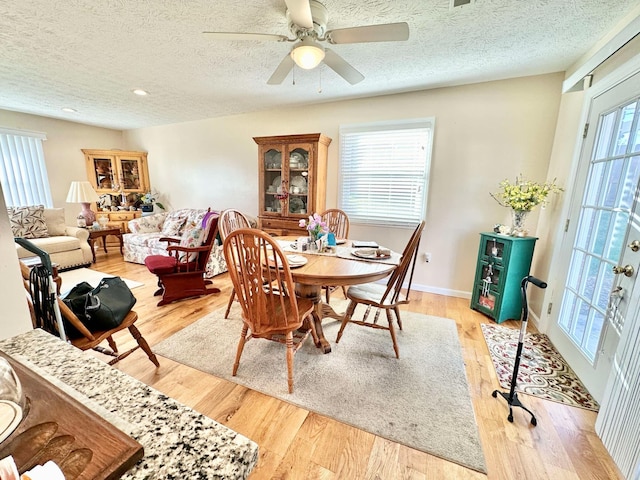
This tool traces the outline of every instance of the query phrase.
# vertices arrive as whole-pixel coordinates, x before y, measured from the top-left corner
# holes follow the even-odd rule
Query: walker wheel
[[[535,426],[537,425],[537,421],[535,417],[532,417],[531,419],[531,423],[534,427]]]
[[[513,415],[510,414],[507,418],[509,422],[513,423]]]
[[[494,390],[492,393],[492,397],[495,398],[497,398],[497,390]]]

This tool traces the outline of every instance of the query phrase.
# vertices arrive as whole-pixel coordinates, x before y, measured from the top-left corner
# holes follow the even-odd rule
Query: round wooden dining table
[[[308,261],[303,266],[291,268],[292,277],[296,285],[296,294],[300,297],[313,299],[315,307],[312,314],[315,327],[319,340],[317,346],[327,353],[331,352],[331,346],[324,336],[322,326],[322,319],[328,317],[342,320],[342,315],[337,313],[327,304],[322,301],[322,286],[328,285],[335,286],[346,286],[373,282],[384,278],[391,274],[397,265],[372,261],[363,261],[355,258],[349,259],[338,256],[296,253],[298,255],[304,255]],[[286,236],[278,238],[284,240]]]

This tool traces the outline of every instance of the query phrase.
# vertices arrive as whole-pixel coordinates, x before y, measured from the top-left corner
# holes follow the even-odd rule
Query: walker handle
[[[547,287],[547,283],[533,276],[527,276],[529,277],[525,277],[525,280],[529,282],[542,289],[548,288]]]

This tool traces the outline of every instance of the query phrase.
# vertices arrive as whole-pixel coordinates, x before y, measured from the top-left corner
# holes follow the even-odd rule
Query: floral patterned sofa
[[[167,237],[180,238],[188,225],[200,223],[207,209],[180,209],[169,212],[162,212],[128,221],[129,233],[123,234],[123,244],[124,260],[129,262],[143,264],[145,259],[149,255],[167,255],[167,242],[161,242],[160,238]],[[218,238],[211,252],[206,269],[206,277],[210,278],[227,271],[226,263],[223,255],[223,251]]]

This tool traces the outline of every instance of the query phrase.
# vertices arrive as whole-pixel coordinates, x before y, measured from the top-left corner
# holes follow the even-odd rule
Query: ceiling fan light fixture
[[[291,52],[291,56],[294,61],[300,68],[307,69],[312,69],[318,66],[325,56],[325,50],[317,43],[309,38],[305,38],[295,45]]]

